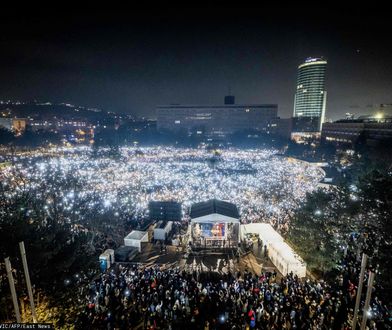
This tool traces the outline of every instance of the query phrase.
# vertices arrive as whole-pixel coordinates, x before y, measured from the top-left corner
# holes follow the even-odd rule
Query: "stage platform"
[[[223,248],[219,247],[215,248],[193,247],[191,247],[188,253],[191,256],[210,255],[212,254],[217,255],[237,255],[239,249],[236,247],[235,249],[234,247],[230,248]]]

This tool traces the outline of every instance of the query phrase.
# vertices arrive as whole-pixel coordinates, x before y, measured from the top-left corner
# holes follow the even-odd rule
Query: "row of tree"
[[[354,240],[359,253],[363,251],[370,256],[372,265],[378,269],[377,279],[384,289],[384,294],[392,300],[392,279],[389,273],[392,266],[392,254],[390,253],[392,245],[392,172],[386,168],[377,168],[373,167],[362,172],[357,178],[355,183],[346,181],[329,190],[318,190],[312,193],[308,194],[306,202],[296,212],[292,220],[287,237],[289,241],[304,258],[312,270],[323,275],[327,272],[333,270],[339,259],[343,256],[348,245]]]
[[[35,286],[49,295],[57,306],[62,304],[63,295],[69,289],[64,286],[64,279],[71,279],[81,271],[97,268],[97,256],[109,241],[108,236],[115,237],[114,232],[117,225],[125,230],[123,223],[129,218],[129,214],[122,212],[120,208],[103,209],[101,195],[93,191],[88,195],[79,197],[79,193],[87,183],[82,177],[75,177],[73,168],[65,172],[63,168],[59,168],[26,178],[24,170],[14,169],[12,175],[6,175],[0,172],[0,256],[2,261],[6,257],[10,257],[13,267],[18,270],[16,274],[18,295],[22,295],[26,287],[23,283],[22,267],[18,245],[21,240],[25,242],[32,282]],[[6,279],[4,266],[0,262],[0,296],[7,297],[6,305],[10,308],[12,304],[9,299],[9,291],[8,282],[1,279]],[[40,173],[39,164],[25,164],[29,169],[29,173]],[[120,216],[113,216],[116,210],[120,211]],[[43,163],[49,159],[42,158]],[[115,239],[111,247],[115,247]],[[123,237],[123,231],[118,234]]]

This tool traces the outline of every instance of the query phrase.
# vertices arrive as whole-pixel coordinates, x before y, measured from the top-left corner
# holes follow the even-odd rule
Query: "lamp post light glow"
[[[317,210],[313,213],[317,216],[321,216],[322,215],[322,211],[321,210]]]

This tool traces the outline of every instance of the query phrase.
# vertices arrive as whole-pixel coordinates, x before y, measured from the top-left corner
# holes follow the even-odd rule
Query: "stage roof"
[[[239,213],[236,205],[231,203],[214,199],[212,199],[207,201],[194,204],[191,207],[190,216],[192,219],[197,218],[215,213],[238,219],[239,217]]]

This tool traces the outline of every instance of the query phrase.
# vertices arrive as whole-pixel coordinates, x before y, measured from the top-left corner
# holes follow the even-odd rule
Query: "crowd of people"
[[[45,152],[38,150],[34,153],[15,155],[11,159],[3,158],[11,164],[0,172],[3,182],[14,186],[14,194],[22,194],[25,190],[36,191],[36,198],[44,199],[44,208],[49,217],[53,212],[53,206],[61,207],[66,211],[72,211],[71,223],[82,224],[90,218],[89,209],[95,209],[102,214],[112,209],[114,217],[131,217],[138,220],[148,218],[148,203],[152,200],[174,200],[182,203],[184,215],[192,204],[213,198],[233,202],[239,209],[242,223],[257,222],[269,222],[277,229],[284,229],[292,212],[304,199],[307,193],[316,189],[324,174],[320,168],[304,162],[279,156],[276,150],[270,149],[245,150],[235,149],[227,149],[216,155],[205,149],[183,149],[156,147],[138,149],[125,147],[119,150],[119,159],[104,153],[98,156],[85,147],[68,149],[60,148]],[[69,184],[67,180],[69,176],[80,183],[77,187]],[[56,195],[56,202],[45,196]],[[31,211],[26,207],[26,215]],[[41,193],[44,186],[46,193]]]
[[[264,272],[259,276],[246,270],[242,273],[228,274],[185,272],[178,269],[162,270],[158,266],[147,268],[135,265],[127,266],[120,265],[102,274],[84,290],[84,310],[80,315],[78,322],[85,329],[237,329],[350,329],[356,294],[356,286],[358,282],[359,263],[355,256],[348,253],[341,263],[336,278],[332,281],[301,279],[291,273],[281,277],[275,272]],[[388,311],[375,294],[372,300],[368,329],[388,329]]]
[[[225,150],[211,161],[212,153],[201,149],[178,149],[157,147],[138,150],[131,148],[121,148],[120,160],[104,156],[96,157],[87,149],[58,150],[51,153],[49,158],[44,152],[15,156],[7,167],[0,171],[1,182],[4,192],[2,198],[4,205],[15,205],[11,202],[28,191],[32,201],[39,201],[33,209],[31,200],[17,210],[29,221],[40,218],[43,227],[48,219],[56,217],[56,223],[64,221],[75,235],[93,231],[91,246],[110,247],[116,237],[121,237],[121,219],[141,220],[148,218],[148,202],[152,200],[175,200],[182,203],[184,214],[191,204],[213,198],[230,201],[238,206],[242,223],[267,222],[283,233],[287,228],[292,214],[308,193],[314,190],[323,176],[322,170],[310,164],[281,157],[273,150]],[[338,275],[333,282],[304,280],[290,273],[283,277],[273,272],[265,272],[258,276],[251,272],[231,273],[223,274],[188,272],[178,269],[162,270],[158,267],[126,266],[117,265],[87,285],[80,284],[76,290],[83,310],[78,316],[77,327],[85,329],[248,329],[348,329],[355,299],[359,270],[357,257],[348,252],[340,266]],[[374,295],[369,325],[371,329],[387,328],[386,320],[388,313],[384,303]],[[3,216],[9,216],[13,211],[6,211]],[[110,213],[110,224],[105,220]],[[40,213],[33,217],[38,208]]]

